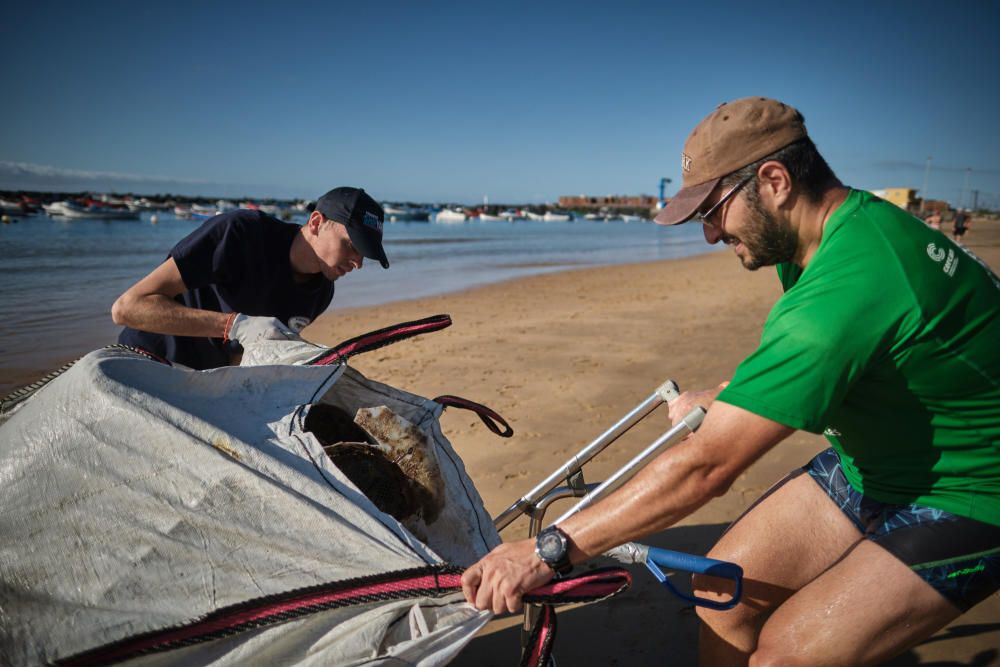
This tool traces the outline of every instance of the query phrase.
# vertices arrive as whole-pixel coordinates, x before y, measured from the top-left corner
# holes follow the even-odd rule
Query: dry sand
[[[728,250],[697,258],[579,270],[522,279],[443,296],[330,313],[305,332],[308,339],[333,344],[369,330],[438,313],[450,313],[453,327],[354,358],[352,365],[370,377],[428,397],[450,393],[484,403],[501,413],[514,427],[515,437],[502,440],[488,431],[472,413],[448,408],[442,424],[494,516],[653,392],[668,377],[686,388],[705,388],[727,379],[740,360],[754,349],[767,312],[781,292],[773,270],[746,273]],[[633,589],[612,601],[560,611],[555,655],[561,664],[600,665],[695,665],[698,621],[691,608],[672,597],[643,569],[635,568]],[[773,450],[737,480],[731,491],[647,543],[704,555],[721,532],[762,491],[825,446],[822,438],[800,432]],[[999,593],[890,665],[1000,665],[1000,597]],[[454,663],[461,665],[516,665],[519,648],[518,618],[494,620]],[[669,426],[665,410],[660,408],[586,467],[587,481],[602,481]],[[992,267],[1000,267],[1000,222],[977,221],[966,244]],[[507,541],[527,536],[526,522],[520,520],[501,533]],[[550,509],[549,520],[570,505],[564,500]]]

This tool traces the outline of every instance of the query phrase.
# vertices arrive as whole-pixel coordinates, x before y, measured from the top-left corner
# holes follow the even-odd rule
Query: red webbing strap
[[[627,589],[631,582],[631,576],[627,571],[620,568],[603,568],[589,573],[555,581],[532,592],[524,597],[524,603],[544,603],[540,608],[539,616],[531,630],[527,643],[522,652],[519,667],[549,667],[549,662],[556,636],[556,613],[553,605],[574,602],[593,602],[603,600]]]
[[[556,614],[554,608],[550,605],[542,605],[537,619],[531,630],[527,643],[523,648],[519,667],[548,667],[556,635]]]
[[[374,331],[366,333],[343,342],[323,352],[308,364],[315,365],[331,365],[357,354],[377,349],[396,342],[421,334],[440,330],[446,328],[452,324],[450,316],[445,314],[428,317],[420,320],[397,324]]]
[[[484,424],[494,433],[501,437],[508,438],[512,436],[514,432],[511,427],[501,415],[486,406],[464,398],[452,395],[443,395],[432,399],[436,402],[447,407],[455,407],[470,410],[476,413]],[[497,423],[498,421],[505,429],[501,430]]]
[[[628,588],[632,581],[631,574],[625,569],[618,567],[606,567],[595,569],[583,574],[555,580],[526,594],[523,599],[525,603],[538,603],[554,605],[597,602],[615,596]]]
[[[141,634],[59,660],[55,664],[74,667],[113,664],[143,655],[152,654],[205,642],[257,628],[276,624],[329,609],[381,601],[443,595],[461,590],[461,568],[446,565],[423,567],[336,582],[258,599],[220,609],[188,624]],[[526,602],[543,602],[557,604],[596,601],[610,597],[626,589],[632,581],[628,572],[620,568],[608,568],[581,576],[560,580],[535,590],[524,598]]]

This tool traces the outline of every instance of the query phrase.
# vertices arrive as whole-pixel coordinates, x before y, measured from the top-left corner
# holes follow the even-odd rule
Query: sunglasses
[[[696,214],[695,219],[705,225],[712,226],[710,220],[711,216],[741,189],[753,179],[755,175],[751,175],[738,183],[722,196],[719,201],[715,204],[707,211],[701,214]]]

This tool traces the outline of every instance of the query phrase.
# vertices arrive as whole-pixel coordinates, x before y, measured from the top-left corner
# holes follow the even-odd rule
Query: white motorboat
[[[640,222],[645,220],[641,216],[633,215],[629,215],[623,214],[620,216],[623,221],[627,223],[632,222]]]
[[[507,219],[499,215],[493,215],[483,212],[478,216],[480,221],[491,222],[506,221]]]
[[[464,211],[448,208],[444,208],[437,212],[435,216],[435,222],[448,224],[465,222],[467,217]]]
[[[173,205],[165,201],[151,200],[145,196],[139,199],[133,198],[126,200],[126,204],[128,208],[135,211],[169,210]]]
[[[536,221],[540,221],[544,220],[544,215],[542,214],[535,213],[531,211],[525,211],[525,216],[530,220]]]
[[[512,222],[513,221],[519,219],[523,219],[523,216],[519,210],[513,208],[509,208],[500,212],[498,215],[501,218]]]
[[[73,219],[135,220],[139,219],[139,212],[130,210],[126,207],[101,206],[96,202],[91,202],[85,206],[71,201],[62,202],[62,211],[58,216]]]
[[[42,207],[46,214],[51,217],[66,217],[64,212],[67,201],[58,201],[47,204],[43,204]]]
[[[583,216],[585,220],[603,220],[605,216],[595,213],[588,213]]]
[[[549,211],[542,216],[543,221],[548,222],[567,222],[572,220],[571,214]]]

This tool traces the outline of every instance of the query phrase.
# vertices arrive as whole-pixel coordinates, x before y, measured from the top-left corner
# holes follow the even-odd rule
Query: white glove
[[[245,348],[263,340],[288,340],[297,341],[302,339],[297,334],[276,318],[263,316],[250,316],[243,314],[238,314],[233,320],[227,333],[227,338],[236,341]]]

